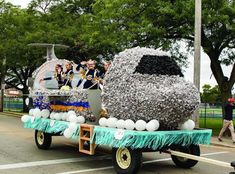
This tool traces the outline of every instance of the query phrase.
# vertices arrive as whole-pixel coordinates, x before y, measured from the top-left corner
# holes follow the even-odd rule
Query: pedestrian
[[[55,67],[55,71],[53,76],[52,77],[48,77],[41,79],[40,78],[40,82],[48,80],[56,79],[58,83],[58,88],[60,89],[63,85],[64,84],[63,80],[64,72],[63,74],[63,69],[62,65],[58,64],[56,64]]]
[[[225,116],[223,122],[223,126],[219,134],[218,139],[220,141],[222,141],[222,137],[224,132],[225,132],[227,128],[230,130],[233,143],[235,143],[235,135],[234,131],[233,118],[233,109],[235,109],[234,100],[234,98],[229,98],[227,103],[226,104],[224,108],[225,112]]]

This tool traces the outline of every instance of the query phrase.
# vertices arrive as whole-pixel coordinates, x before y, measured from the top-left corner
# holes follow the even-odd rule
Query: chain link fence
[[[206,103],[202,103],[200,106],[200,119],[199,126],[202,128],[208,128],[213,130],[213,135],[218,135],[221,128],[222,128],[223,122],[222,105],[221,103],[215,104]],[[233,118],[235,118],[235,109],[233,112]],[[228,131],[227,135],[231,135],[230,134]],[[235,119],[233,119],[234,124],[235,123]]]
[[[4,100],[4,111],[17,112],[23,112],[23,98],[22,96],[12,97],[6,97],[5,95]]]

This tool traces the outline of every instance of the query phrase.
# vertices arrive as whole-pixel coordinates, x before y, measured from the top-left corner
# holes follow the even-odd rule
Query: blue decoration
[[[87,102],[69,102],[55,101],[51,101],[50,104],[52,105],[56,105],[71,106],[80,107],[89,108],[89,103]]]
[[[42,110],[43,109],[49,109],[50,111],[50,103],[46,102],[43,101],[44,97],[42,96],[38,96],[35,100],[34,98],[33,104],[34,108],[38,108]]]

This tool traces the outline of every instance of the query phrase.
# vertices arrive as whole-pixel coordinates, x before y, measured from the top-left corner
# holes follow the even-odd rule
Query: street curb
[[[233,148],[235,148],[235,146],[234,145],[224,144],[217,143],[213,142],[211,142],[210,145],[222,147]]]
[[[16,117],[21,118],[22,115],[24,115],[24,113],[20,113],[8,112],[0,112],[0,115],[7,116]]]

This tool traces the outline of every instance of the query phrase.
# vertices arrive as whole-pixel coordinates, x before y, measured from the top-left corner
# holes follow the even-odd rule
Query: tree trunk
[[[6,83],[4,83],[5,77],[6,59],[5,57],[2,62],[2,64],[0,68],[1,69],[0,72],[1,77],[0,78],[0,112],[3,112],[4,106],[4,88],[5,88],[4,84]]]
[[[231,95],[231,91],[223,91],[222,93],[221,91],[222,101],[222,110],[223,116],[224,118],[225,114],[224,107],[226,103],[228,100],[229,97],[230,99]]]
[[[233,82],[229,80],[229,78],[225,76],[224,75],[221,65],[221,62],[219,60],[219,53],[216,54],[216,50],[211,49],[208,53],[207,51],[207,53],[211,61],[211,64],[210,64],[212,72],[216,80],[220,90],[221,94],[221,102],[223,117],[225,116],[224,113],[224,106],[227,101],[227,99],[231,97],[232,95],[231,96],[232,86],[234,85],[231,85]]]
[[[4,91],[1,89],[2,85],[2,78],[3,80],[2,75],[1,73],[0,82],[0,112],[3,112],[4,100],[3,102],[4,96]]]

